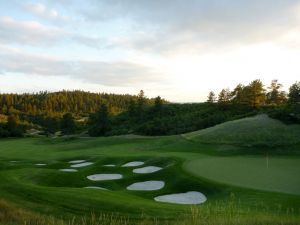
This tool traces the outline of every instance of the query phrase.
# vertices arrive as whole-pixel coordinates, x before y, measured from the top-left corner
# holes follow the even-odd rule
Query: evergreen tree
[[[248,103],[247,98],[247,89],[242,84],[238,84],[232,92],[231,94],[232,98],[232,102],[235,104],[246,104]]]
[[[76,129],[76,125],[74,121],[74,119],[71,113],[68,113],[64,114],[62,119],[61,120],[61,128],[63,133],[66,134],[70,134],[74,133]]]
[[[246,87],[246,94],[249,101],[249,105],[253,107],[258,107],[265,104],[266,97],[265,92],[264,86],[262,82],[258,79],[253,81]]]
[[[289,93],[288,95],[289,99],[288,100],[289,104],[295,104],[300,103],[300,82],[298,82],[294,83],[289,89]]]
[[[212,91],[210,91],[208,97],[207,102],[210,103],[215,103],[216,101],[216,97],[214,92]]]
[[[160,96],[157,96],[154,101],[154,112],[158,113],[159,112],[161,111],[162,105],[163,104],[162,100]]]
[[[129,116],[131,117],[135,117],[136,115],[136,107],[137,109],[136,103],[132,98],[129,103],[128,112]]]
[[[137,98],[137,104],[136,111],[138,120],[141,120],[139,121],[143,120],[143,115],[146,101],[145,97],[144,92],[145,91],[141,90],[138,95]]]
[[[7,129],[10,131],[15,130],[17,128],[19,121],[19,117],[16,115],[10,115],[8,116],[7,125]]]
[[[92,114],[89,121],[90,127],[88,131],[89,135],[92,136],[104,136],[110,129],[110,121],[109,117],[108,108],[105,104],[102,104],[99,109],[95,114]]]
[[[223,104],[228,104],[230,101],[231,97],[231,93],[228,88],[226,89],[222,89],[220,93],[219,94],[218,99],[218,103]]]
[[[141,109],[144,107],[146,101],[145,98],[144,91],[142,90],[141,89],[138,95],[137,101],[137,105],[140,110]]]
[[[24,131],[22,127],[17,123],[19,123],[19,119],[18,115],[9,115],[8,118],[7,125],[6,125],[9,136],[14,137],[19,137],[23,136]]]
[[[278,83],[278,80],[272,80],[270,87],[268,87],[268,91],[269,90],[266,96],[267,98],[267,102],[268,104],[277,105],[284,103],[286,100],[286,94],[285,92],[281,90],[282,86],[282,84]]]

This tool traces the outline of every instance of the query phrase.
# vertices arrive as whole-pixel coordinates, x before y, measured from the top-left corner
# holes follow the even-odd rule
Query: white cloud
[[[57,10],[49,8],[47,8],[44,4],[38,3],[36,4],[29,4],[25,5],[25,8],[30,12],[36,16],[40,17],[41,18],[58,22],[65,22],[69,19],[67,16],[63,16],[59,14]]]
[[[86,8],[82,9],[84,17],[93,22],[114,20],[122,18],[132,22],[125,26],[131,26],[131,34],[124,38],[120,35],[119,39],[123,39],[123,42],[115,43],[116,47],[120,47],[130,48],[136,50],[170,53],[178,53],[177,51],[194,51],[202,52],[247,44],[277,41],[283,34],[298,27],[300,23],[297,19],[300,15],[294,10],[300,0],[258,0],[248,1],[244,0],[240,1],[224,0],[192,0],[188,1],[182,0],[175,1],[163,0],[116,0],[104,1],[90,0]]]
[[[61,42],[66,41],[74,41],[81,44],[89,47],[98,48],[101,46],[104,46],[104,39],[99,37],[93,37],[87,36],[83,34],[70,32],[61,28],[53,26],[46,26],[39,22],[35,21],[20,21],[16,20],[11,17],[0,17],[0,43],[10,43],[24,45],[41,46],[45,46],[50,47],[51,45],[63,43]]]
[[[54,58],[41,55],[29,54],[16,49],[7,48],[7,47],[0,46],[0,72],[5,74],[8,73],[19,73],[31,75],[58,76],[65,76],[80,80],[83,80],[87,82],[100,84],[110,86],[127,86],[147,84],[149,85],[161,82],[164,79],[160,77],[161,74],[152,69],[147,66],[133,63],[133,62],[124,61],[120,62],[87,61],[83,60],[72,61]]]
[[[15,43],[35,45],[46,44],[52,43],[60,41],[62,37],[66,36],[66,32],[59,28],[42,25],[41,23],[34,21],[17,21],[10,17],[0,17],[0,41],[3,43]]]

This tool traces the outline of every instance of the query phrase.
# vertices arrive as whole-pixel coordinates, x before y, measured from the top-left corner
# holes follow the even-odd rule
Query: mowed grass
[[[298,224],[300,212],[300,196],[297,191],[299,178],[299,155],[278,156],[274,158],[270,152],[268,171],[264,155],[248,155],[243,153],[244,149],[237,146],[200,144],[180,136],[158,137],[152,138],[129,136],[123,137],[93,138],[29,138],[0,140],[0,196],[3,200],[3,212],[8,212],[0,218],[0,223],[6,224],[10,217],[16,222],[10,224],[22,224],[20,219],[13,217],[11,211],[17,210],[27,217],[42,218],[41,222],[31,224],[51,224],[47,218],[60,218],[63,224],[109,224],[113,225],[130,224],[179,224],[277,224]],[[160,195],[187,191],[199,191],[205,194],[208,199],[207,203],[193,207],[193,213],[190,206],[154,202],[153,197]],[[166,186],[161,190],[150,192],[129,191],[125,188],[132,183],[146,180],[162,180],[166,182]],[[132,174],[132,168],[124,168],[120,165],[130,161],[144,161],[146,166],[160,166],[165,168],[157,173],[149,174]],[[86,176],[97,173],[120,173],[124,175],[123,179],[115,181],[101,181],[97,182],[89,181]],[[77,173],[62,173],[58,169],[70,167],[69,160],[84,159],[95,163],[90,166],[79,168]],[[110,223],[108,219],[92,223],[82,222],[82,218],[91,219],[91,212],[103,219],[107,214],[109,218],[114,218]],[[235,149],[235,155],[224,157],[220,157],[218,149],[230,152],[231,147]],[[107,191],[91,189],[84,189],[85,186],[98,186],[111,189]],[[227,171],[238,183],[224,182]],[[213,179],[215,162],[220,166],[220,173]],[[116,164],[116,167],[102,167],[106,164]],[[36,166],[35,163],[47,163],[42,167]],[[265,188],[264,177],[270,185]],[[117,218],[126,218],[127,222],[122,221]],[[71,223],[74,216],[77,222]],[[242,179],[248,176],[254,179]],[[219,164],[224,164],[225,170]],[[240,168],[244,164],[244,171]],[[239,152],[241,156],[235,156]],[[272,148],[266,149],[271,152]]]
[[[273,156],[271,157],[267,156],[246,156],[240,157],[236,156],[226,157],[208,157],[189,161],[184,164],[184,168],[188,171],[197,176],[217,182],[237,186],[269,191],[300,195],[300,157],[287,157]]]
[[[231,121],[209,128],[198,131],[185,134],[183,136],[190,140],[204,143],[223,144],[237,144],[245,146],[280,146],[291,145],[295,144],[300,143],[300,125],[287,125],[277,120],[269,118],[267,115],[258,115],[258,116]]]

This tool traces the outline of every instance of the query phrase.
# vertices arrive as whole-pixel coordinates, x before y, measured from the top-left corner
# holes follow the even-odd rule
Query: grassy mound
[[[269,118],[267,115],[259,115],[254,117],[246,118],[228,122],[209,128],[185,134],[183,136],[188,139],[204,143],[231,144],[236,144],[248,146],[271,146],[288,145],[295,144],[300,142],[300,125],[287,125],[277,120]]]

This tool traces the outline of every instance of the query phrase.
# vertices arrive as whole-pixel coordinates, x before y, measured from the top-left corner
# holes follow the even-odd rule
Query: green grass
[[[91,213],[101,217],[102,221],[95,221],[91,224],[106,224],[117,225],[125,224],[124,218],[129,221],[127,224],[181,224],[298,224],[300,212],[299,174],[300,170],[300,155],[290,153],[286,156],[272,155],[273,148],[266,148],[270,155],[268,168],[266,168],[265,155],[249,155],[247,148],[234,145],[203,144],[189,140],[181,136],[174,136],[150,138],[130,136],[124,137],[92,138],[38,138],[6,139],[0,140],[0,197],[3,203],[2,207],[0,202],[0,224],[6,224],[10,220],[15,224],[22,224],[22,217],[28,221],[39,221],[31,224],[51,224],[50,220],[60,219],[62,224],[71,224],[73,218],[78,221],[73,224],[87,224],[81,219],[92,220]],[[208,201],[202,205],[194,206],[192,212],[190,206],[186,206],[154,202],[153,197],[160,195],[187,191],[199,191],[207,195]],[[162,190],[150,192],[127,191],[126,187],[134,182],[150,180],[164,180],[167,184]],[[145,165],[161,166],[165,169],[153,174],[132,174],[132,168],[123,168],[119,166],[133,160],[145,161]],[[123,180],[94,182],[86,179],[87,174],[102,173],[121,173],[125,176]],[[95,163],[91,166],[80,168],[78,173],[63,173],[57,169],[70,167],[68,161],[76,159],[86,159]],[[92,185],[96,185],[110,189],[112,191],[105,191],[81,188]],[[46,167],[37,167],[34,163],[47,163]],[[102,167],[106,164],[117,164],[117,167]],[[291,146],[283,146],[282,151],[288,150]],[[114,220],[103,219],[106,215]],[[15,163],[9,162],[13,160],[19,161]],[[14,211],[21,212],[13,215]],[[6,213],[1,216],[1,211]]]
[[[183,136],[191,140],[204,143],[223,144],[237,144],[245,146],[279,146],[290,145],[300,143],[300,125],[286,125],[279,121],[274,119],[269,118],[267,115],[258,115],[258,116],[246,118],[228,122],[209,128],[185,134]]]
[[[279,192],[291,194],[300,195],[300,157],[286,157],[274,156],[270,157],[262,156],[244,156],[240,157],[234,156],[236,157],[210,157],[193,160],[186,162],[184,166],[185,169],[195,175],[203,178],[230,185],[275,192]]]

